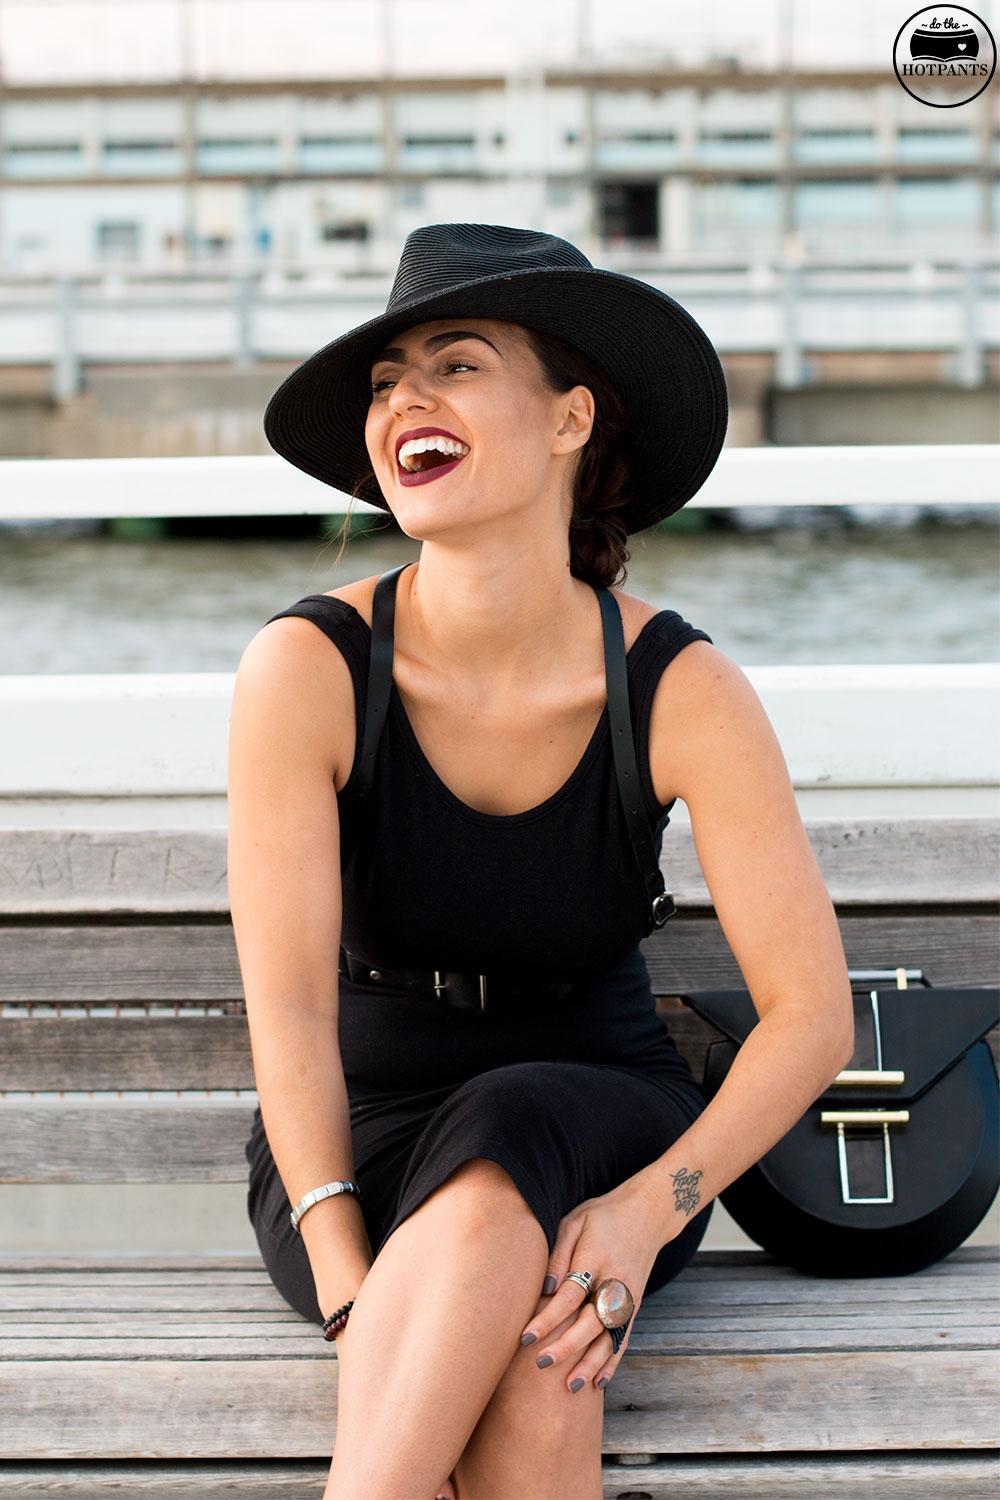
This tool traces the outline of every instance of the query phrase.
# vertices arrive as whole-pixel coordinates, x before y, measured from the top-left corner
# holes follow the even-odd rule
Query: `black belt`
[[[401,989],[436,998],[455,1008],[483,1012],[498,1012],[557,1002],[566,998],[574,988],[570,982],[514,979],[507,975],[494,975],[447,971],[402,970],[371,966],[366,962],[341,950],[340,973],[358,985],[379,988]]]

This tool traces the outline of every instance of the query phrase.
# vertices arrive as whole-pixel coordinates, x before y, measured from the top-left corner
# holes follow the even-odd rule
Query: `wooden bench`
[[[891,1500],[938,1500],[954,1485],[966,1500],[996,1495],[996,1250],[966,1248],[914,1278],[829,1283],[796,1274],[753,1252],[702,1252],[678,1280],[648,1300],[607,1400],[605,1495],[620,1500],[861,1497],[874,1486]],[[253,1081],[225,883],[223,831],[6,830],[0,836],[0,1182],[227,1182],[243,1180]],[[0,1264],[0,1496],[71,1495],[103,1500],[129,1489],[166,1496],[316,1497],[321,1491],[335,1424],[336,1361],[314,1327],[286,1308],[255,1257],[8,1255]],[[997,972],[997,828],[982,818],[814,822],[809,830],[834,897],[852,967],[920,966],[938,985],[988,983]],[[672,998],[688,987],[721,985],[739,978],[704,891],[686,830],[679,825],[667,835],[665,865],[681,914],[646,945],[654,986],[680,1044],[698,1072],[712,1032]]]

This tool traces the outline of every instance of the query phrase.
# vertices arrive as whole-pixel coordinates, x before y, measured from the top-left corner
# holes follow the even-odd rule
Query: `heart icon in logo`
[[[958,50],[965,50],[967,43],[957,43]]]

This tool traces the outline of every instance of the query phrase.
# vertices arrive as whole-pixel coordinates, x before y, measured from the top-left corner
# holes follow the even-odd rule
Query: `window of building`
[[[4,161],[7,174],[13,177],[53,177],[79,173],[82,168],[82,150],[79,142],[52,142],[40,143],[12,142],[5,148]]]
[[[443,147],[472,148],[475,144],[475,137],[471,135],[442,135],[405,135],[403,144],[407,148],[439,148]]]
[[[173,141],[106,141],[103,146],[103,152],[105,156],[168,153],[177,150],[177,143]]]
[[[103,166],[108,172],[140,175],[170,173],[180,170],[181,161],[178,143],[174,141],[121,140],[104,142],[102,149]]]
[[[600,189],[600,220],[602,237],[609,246],[642,242],[653,245],[659,241],[659,195],[657,182],[604,182]]]
[[[896,151],[897,158],[902,161],[973,161],[977,154],[977,142],[969,129],[927,126],[929,127],[901,127],[897,132]]]
[[[299,143],[299,164],[302,171],[376,173],[382,166],[382,147],[380,138],[373,134],[345,134],[334,136],[303,136]]]
[[[896,227],[901,229],[911,225],[932,225],[943,230],[958,226],[972,227],[975,223],[979,212],[979,189],[975,179],[958,177],[923,177],[918,179],[904,179],[896,181],[893,186],[893,216]]]
[[[827,141],[843,142],[858,139],[873,139],[875,135],[874,128],[842,128],[803,128],[800,132],[800,136],[804,139],[817,139]]]
[[[780,196],[777,184],[774,180],[737,178],[723,181],[709,180],[695,184],[692,198],[694,230],[698,236],[709,238],[723,234],[739,235],[758,231],[773,233],[780,223]]]
[[[877,225],[881,216],[877,181],[873,177],[843,180],[831,179],[799,182],[794,189],[795,222],[797,226],[826,224],[831,225]]]
[[[772,132],[765,130],[749,130],[726,129],[722,130],[702,130],[699,137],[702,142],[709,143],[770,143],[773,139]]]
[[[96,231],[97,251],[99,258],[106,260],[123,261],[135,260],[139,255],[140,225],[135,221],[102,221],[97,224]]]
[[[302,146],[313,148],[335,148],[359,146],[368,146],[376,144],[378,138],[374,135],[341,135],[339,136],[304,136],[301,140]]]
[[[340,242],[344,241],[365,242],[369,240],[372,228],[368,222],[360,220],[327,222],[320,227],[320,238],[325,242]]]
[[[611,142],[672,144],[676,142],[677,137],[675,131],[628,131],[626,132],[607,132],[602,134],[600,139]]]
[[[801,129],[794,140],[794,152],[797,160],[805,163],[826,164],[837,164],[873,161],[878,151],[877,135],[873,127],[818,127]]]
[[[397,190],[397,201],[401,207],[410,208],[419,208],[423,207],[425,195],[423,183],[402,183]]]
[[[279,144],[275,137],[263,137],[236,138],[208,138],[199,140],[197,147],[197,164],[200,171],[207,173],[278,172],[282,164]]]

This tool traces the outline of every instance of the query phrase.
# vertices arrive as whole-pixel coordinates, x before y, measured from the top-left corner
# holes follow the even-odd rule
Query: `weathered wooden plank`
[[[0,1002],[69,1003],[136,1002],[195,1003],[240,1001],[242,990],[232,927],[227,921],[43,925],[11,922],[0,928]],[[964,912],[918,911],[901,914],[843,912],[840,923],[849,963],[855,967],[885,967],[900,962],[923,969],[936,985],[994,983],[1000,964],[1000,933],[993,911]],[[714,916],[683,913],[645,941],[644,948],[656,993],[666,995],[740,982],[739,971]]]
[[[29,1277],[67,1274],[106,1274],[194,1272],[212,1274],[263,1270],[262,1263],[254,1250],[206,1255],[184,1251],[142,1252],[118,1254],[87,1250],[69,1256],[35,1251],[10,1251],[0,1254],[0,1273]],[[757,1283],[784,1281],[800,1273],[791,1273],[757,1249],[700,1249],[683,1272],[685,1278],[742,1279],[750,1269]],[[1000,1251],[996,1246],[965,1246],[915,1278],[897,1278],[873,1283],[879,1286],[911,1286],[930,1277],[950,1280],[961,1276],[980,1277],[979,1264],[1000,1264]],[[810,1284],[834,1287],[845,1283],[810,1280]],[[857,1287],[857,1280],[846,1284]]]
[[[0,832],[0,913],[39,913],[228,912],[226,828],[153,830],[105,829],[5,829]]]
[[[604,1500],[721,1500],[870,1500],[873,1493],[881,1500],[941,1500],[953,1491],[966,1500],[996,1500],[999,1467],[993,1454],[930,1454],[919,1455],[873,1455],[859,1459],[828,1456],[792,1460],[753,1456],[712,1460],[682,1457],[638,1467],[606,1463],[604,1474]]]
[[[228,912],[226,829],[221,827],[160,830],[86,829],[7,829],[0,831],[0,914]],[[1000,825],[996,819],[972,816],[958,818],[808,819],[806,828],[833,900],[846,903],[994,901],[1000,893]],[[707,905],[708,895],[698,864],[689,825],[676,822],[664,840],[663,869],[675,899],[689,905]]]
[[[153,1182],[244,1181],[248,1173],[244,1147],[250,1132],[254,1103],[252,1095],[249,1099],[182,1099],[125,1101],[98,1099],[82,1105],[65,1100],[23,1102],[15,1096],[0,1100],[0,1182]]]
[[[629,1357],[607,1390],[605,1451],[615,1454],[904,1450],[994,1447],[997,1360],[991,1355],[937,1351],[933,1355],[832,1353],[752,1356]],[[330,1451],[334,1424],[336,1360],[263,1360],[8,1362],[0,1364],[0,1407],[5,1413],[5,1450],[9,1459],[313,1457]]]
[[[277,1329],[272,1325],[249,1325],[235,1333],[221,1326],[189,1336],[164,1330],[128,1337],[121,1333],[109,1338],[78,1323],[70,1337],[64,1323],[44,1325],[30,1338],[16,1327],[0,1331],[0,1360],[47,1362],[82,1359],[120,1360],[139,1363],[150,1360],[179,1359],[215,1360],[308,1359],[322,1358],[323,1343],[314,1324],[310,1333]],[[684,1333],[671,1331],[634,1336],[629,1347],[634,1356],[705,1356],[731,1357],[853,1352],[861,1364],[867,1357],[858,1329],[803,1332],[751,1330],[735,1335],[702,1327]],[[955,1329],[939,1321],[933,1329],[892,1330],[873,1328],[870,1335],[878,1342],[880,1352],[924,1353],[933,1348],[978,1352],[1000,1346],[996,1333],[986,1337],[976,1328]]]
[[[255,1084],[247,1025],[243,1015],[208,1016],[181,1012],[177,1018],[124,1016],[10,1017],[0,1020],[0,1091],[253,1089]],[[708,1046],[722,1034],[678,1002],[669,998],[660,1002],[660,1011],[680,1051],[700,1080]],[[1000,1034],[996,1028],[990,1035],[995,1060],[1000,1058]]]
[[[870,1500],[873,1493],[888,1500],[938,1500],[954,1491],[965,1500],[996,1500],[998,1475],[996,1458],[988,1454],[931,1453],[922,1455],[870,1455],[861,1459],[831,1456],[792,1459],[753,1455],[743,1458],[678,1457],[638,1467],[604,1463],[604,1497],[608,1500],[741,1500]],[[60,1496],[75,1500],[119,1500],[128,1492],[170,1500],[223,1500],[227,1497],[245,1497],[249,1500],[320,1500],[328,1471],[327,1461],[259,1461],[253,1464],[233,1463],[7,1464],[0,1471],[0,1496]]]
[[[1000,930],[994,912],[944,914],[932,911],[890,914],[839,912],[840,928],[850,968],[891,967],[898,963],[923,969],[930,981],[938,986],[995,984],[1000,965]],[[645,940],[643,946],[655,994],[676,995],[691,989],[721,987],[742,983],[740,972],[714,916],[681,915]]]
[[[192,1461],[148,1463],[11,1463],[0,1466],[0,1495],[10,1500],[28,1500],[32,1497],[60,1497],[64,1500],[121,1500],[124,1495],[134,1494],[168,1500],[223,1500],[228,1497],[251,1500],[321,1500],[329,1466],[328,1461],[305,1460],[295,1463],[260,1459],[252,1464],[240,1463],[209,1464]]]
[[[243,1015],[182,1015],[176,1019],[161,1016],[119,1017],[4,1018],[0,1023],[0,1090],[126,1090],[255,1089],[247,1022]]]
[[[11,923],[0,928],[0,1000],[7,1002],[178,1002],[232,1001],[243,997],[232,926],[227,920],[135,924],[107,922],[58,926]]]
[[[613,1453],[900,1449],[996,1447],[995,1392],[1000,1374],[997,1357],[990,1353],[939,1351],[927,1354],[868,1352],[864,1355],[837,1352],[752,1356],[632,1356],[623,1363],[606,1392],[605,1450]]]

